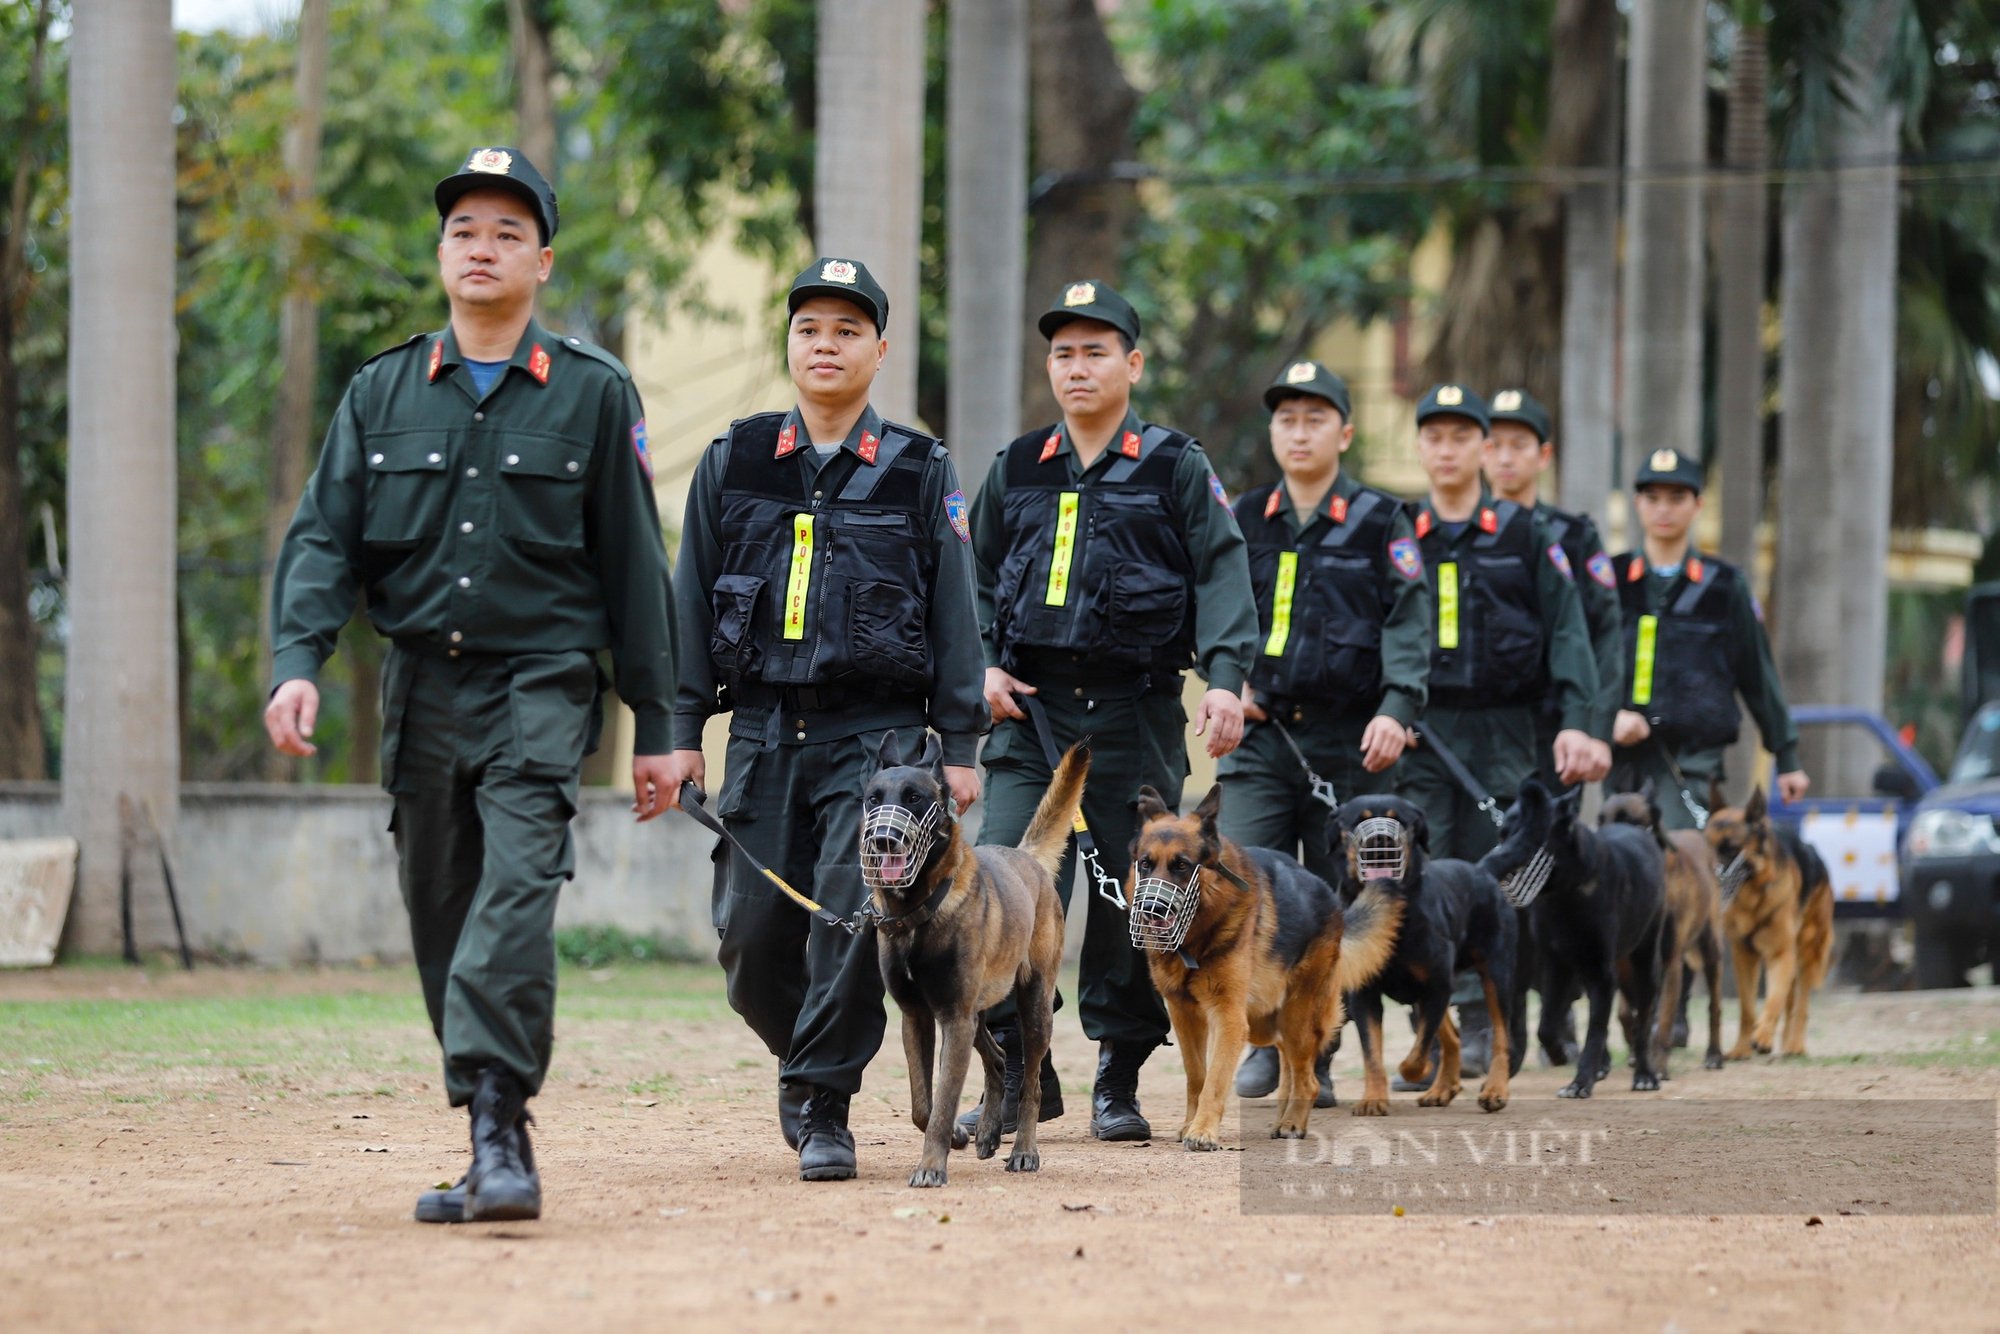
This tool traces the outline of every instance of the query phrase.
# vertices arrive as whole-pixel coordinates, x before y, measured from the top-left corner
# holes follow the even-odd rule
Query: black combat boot
[[[1002,1108],[1002,1135],[1012,1135],[1018,1130],[1019,1102],[1025,1078],[1025,1054],[1018,1029],[993,1029],[991,1034],[1005,1056],[1004,1093]],[[1038,1122],[1047,1122],[1065,1114],[1060,1085],[1050,1053],[1045,1053],[1042,1064]],[[958,1117],[956,1125],[967,1137],[974,1135],[983,1110],[983,1099]]]
[[[463,1221],[500,1221],[534,1219],[540,1216],[541,1187],[526,1126],[533,1120],[526,1110],[526,1092],[513,1074],[495,1065],[481,1070],[471,1106],[473,1160],[463,1184]]]
[[[1335,1044],[1329,1044],[1316,1059],[1314,1068],[1317,1079],[1317,1090],[1313,1107],[1321,1110],[1338,1107],[1338,1103],[1330,1070],[1330,1066],[1335,1050]]]
[[[457,1182],[422,1192],[414,1212],[415,1222],[455,1224],[463,1221],[465,1186],[465,1178],[462,1174]]]
[[[1468,1080],[1483,1078],[1490,1068],[1493,1038],[1490,1015],[1483,1001],[1457,1006],[1457,1014],[1461,1039],[1460,1066],[1460,1077]]]
[[[848,1180],[858,1175],[854,1138],[847,1127],[850,1095],[818,1086],[808,1086],[809,1094],[802,1113],[799,1146],[800,1179],[807,1181]]]
[[[1272,1095],[1278,1086],[1280,1078],[1279,1058],[1275,1047],[1252,1046],[1246,1054],[1236,1074],[1234,1088],[1238,1096],[1249,1099],[1265,1098]]]
[[[779,1084],[779,1116],[781,1132],[788,1147],[795,1151],[799,1148],[801,1123],[805,1106],[811,1091],[811,1086],[803,1082],[781,1080]]]
[[[1100,1043],[1100,1056],[1093,1092],[1093,1115],[1089,1130],[1093,1138],[1109,1141],[1142,1141],[1151,1139],[1150,1124],[1141,1113],[1137,1091],[1140,1068],[1153,1050],[1155,1044],[1127,1041],[1106,1040]]]

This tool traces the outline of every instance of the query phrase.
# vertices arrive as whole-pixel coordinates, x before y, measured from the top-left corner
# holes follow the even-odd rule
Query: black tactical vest
[[[1581,592],[1583,580],[1589,577],[1584,538],[1588,530],[1585,520],[1581,516],[1550,506],[1538,506],[1536,512],[1552,540],[1562,547],[1571,569],[1572,580]]]
[[[1256,489],[1239,498],[1234,511],[1246,541],[1261,634],[1249,678],[1259,698],[1327,702],[1343,711],[1371,713],[1381,700],[1381,630],[1392,606],[1398,574],[1389,568],[1385,551],[1399,501],[1365,486],[1346,500],[1344,516],[1336,522],[1325,511],[1295,542],[1283,511],[1290,503],[1281,485]]]
[[[1430,703],[1448,707],[1473,708],[1538,702],[1546,688],[1545,639],[1537,591],[1535,562],[1549,558],[1536,542],[1534,515],[1512,502],[1496,499],[1487,507],[1495,516],[1494,532],[1483,531],[1477,511],[1471,521],[1473,536],[1454,557],[1440,525],[1418,531],[1434,599],[1435,619],[1430,678]]]
[[[874,467],[837,451],[812,478],[794,456],[775,457],[783,413],[767,413],[733,422],[719,505],[722,563],[711,595],[713,623],[708,649],[719,681],[727,685],[856,686],[861,693],[898,694],[928,686],[929,656],[925,630],[937,559],[931,531],[943,446],[933,438],[885,422]]]
[[[1007,447],[1002,511],[1006,550],[996,576],[994,638],[1005,666],[1015,671],[1025,658],[1044,653],[1072,653],[1085,674],[1110,676],[1150,674],[1163,681],[1187,668],[1194,655],[1194,567],[1177,507],[1174,473],[1192,438],[1156,425],[1141,433],[1136,458],[1124,455],[1114,439],[1112,461],[1093,485],[1073,489],[1066,461],[1058,454],[1042,460],[1050,429],[1023,435]]]
[[[1624,626],[1624,644],[1630,673],[1623,706],[1646,717],[1654,732],[1672,750],[1705,750],[1727,746],[1737,739],[1740,716],[1736,699],[1735,655],[1740,647],[1731,641],[1730,611],[1741,576],[1734,566],[1690,552],[1689,566],[1698,561],[1703,578],[1685,580],[1662,612],[1655,614],[1647,608],[1645,561],[1628,554],[1617,561]]]

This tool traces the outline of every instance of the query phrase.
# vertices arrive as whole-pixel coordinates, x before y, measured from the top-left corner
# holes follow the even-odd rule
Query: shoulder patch
[[[570,335],[550,334],[552,342],[567,350],[577,353],[610,367],[622,381],[632,380],[631,372],[621,360],[608,351],[578,337]]]
[[[641,419],[632,426],[630,432],[633,447],[641,468],[649,482],[653,480],[654,474],[648,448],[647,429],[645,421]]]
[[[963,544],[969,542],[968,505],[962,489],[956,489],[945,497],[943,503],[946,515],[953,529]]]
[[[1225,508],[1229,508],[1231,503],[1224,487],[1219,478],[1211,471],[1208,478],[1208,485],[1215,499]]]
[[[1616,589],[1616,578],[1612,563],[1608,555],[1600,551],[1587,558],[1586,567],[1592,579],[1607,590]]]
[[[1574,578],[1573,570],[1566,554],[1559,543],[1552,543],[1547,549],[1547,554],[1550,561],[1566,578]]]
[[[1424,577],[1424,567],[1420,549],[1413,538],[1396,538],[1389,544],[1388,553],[1394,568],[1407,579],[1416,580]]]

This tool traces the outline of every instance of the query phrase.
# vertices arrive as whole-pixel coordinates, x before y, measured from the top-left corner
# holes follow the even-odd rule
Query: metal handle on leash
[[[1094,839],[1079,808],[1073,827],[1079,861],[1092,880],[1095,893],[1122,911],[1129,911],[1130,906],[1122,891],[1122,883],[1107,873],[1102,864]],[[1016,692],[1015,697],[1026,710],[1033,725],[1052,776],[1061,761],[1061,753],[1057,747],[1045,708],[1036,696]]]
[[[1302,750],[1280,720],[1267,711],[1266,720],[1275,728],[1292,752],[1306,776],[1312,798],[1324,804],[1331,813],[1338,810],[1339,802],[1335,790],[1330,782],[1322,777],[1313,769]]]
[[[691,781],[684,781],[680,790],[681,808],[700,825],[723,838],[748,864],[774,884],[782,893],[826,924],[837,927],[852,935],[858,935],[861,929],[860,915],[853,919],[843,918],[795,889],[751,854],[717,817],[705,807],[706,794]]]

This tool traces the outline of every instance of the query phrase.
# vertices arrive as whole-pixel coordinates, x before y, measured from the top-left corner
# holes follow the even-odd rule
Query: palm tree
[[[1763,344],[1763,312],[1767,278],[1768,188],[1763,177],[1769,163],[1769,36],[1760,0],[1737,0],[1734,46],[1729,59],[1725,160],[1729,170],[1717,188],[1714,307],[1717,338],[1716,447],[1714,474],[1722,498],[1722,557],[1747,571],[1753,568],[1763,504],[1763,408],[1766,380]]]

